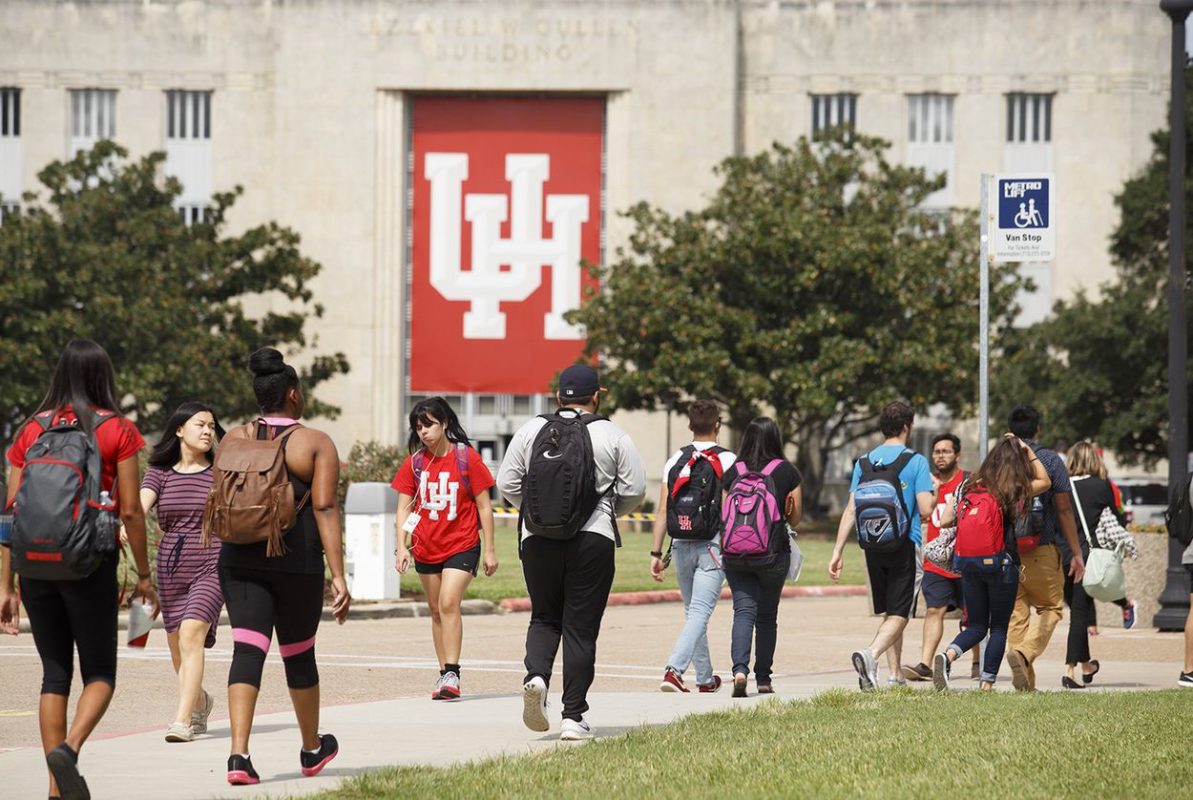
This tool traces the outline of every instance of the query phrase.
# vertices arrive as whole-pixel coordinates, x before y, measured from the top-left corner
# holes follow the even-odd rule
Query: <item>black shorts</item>
[[[916,558],[915,544],[908,538],[898,550],[886,553],[866,552],[865,556],[875,614],[910,617],[915,600]]]
[[[922,590],[927,608],[945,608],[950,611],[964,607],[960,578],[949,578],[925,569],[922,581]]]
[[[474,547],[456,554],[439,563],[426,563],[415,560],[415,569],[418,574],[441,574],[444,569],[455,569],[469,572],[476,577],[481,558],[481,546],[479,541]]]

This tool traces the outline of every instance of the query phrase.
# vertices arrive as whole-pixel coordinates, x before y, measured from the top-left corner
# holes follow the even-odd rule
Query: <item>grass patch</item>
[[[500,565],[497,574],[487,579],[482,572],[471,583],[465,596],[498,602],[506,598],[527,596],[518,553],[517,542],[513,527],[499,527],[496,531],[497,553]],[[612,591],[619,592],[677,588],[673,569],[669,569],[663,583],[656,583],[649,574],[651,535],[641,533],[625,533],[622,537],[624,546],[616,551],[617,567]],[[831,583],[827,573],[827,566],[832,550],[832,542],[822,538],[800,537],[799,544],[805,556],[805,565],[798,585],[825,585]],[[846,564],[841,583],[848,585],[862,585],[865,581],[863,554],[852,541],[846,552]],[[400,582],[403,595],[422,594],[421,584],[412,567]]]
[[[1183,796],[1193,782],[1193,761],[1187,757],[1187,738],[1177,721],[1193,716],[1193,692],[1177,690],[1159,692],[1017,695],[968,691],[945,696],[904,689],[867,694],[834,690],[808,701],[764,703],[754,709],[693,716],[674,724],[532,756],[501,758],[449,768],[391,768],[354,778],[335,791],[318,796],[324,800],[442,797],[524,798],[595,797],[603,798],[854,797],[915,798],[994,796],[1030,800],[1036,798],[1169,798]]]

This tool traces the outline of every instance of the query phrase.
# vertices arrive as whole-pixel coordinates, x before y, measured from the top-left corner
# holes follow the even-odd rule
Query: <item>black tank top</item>
[[[283,535],[285,552],[282,556],[266,557],[266,542],[258,542],[246,545],[222,544],[219,562],[221,566],[237,567],[306,574],[324,574],[323,550],[314,515],[312,503],[308,500],[299,512],[294,526]],[[295,502],[299,503],[310,489],[310,484],[301,480],[291,473],[289,477],[294,491]],[[267,438],[273,438],[288,426],[269,426]]]

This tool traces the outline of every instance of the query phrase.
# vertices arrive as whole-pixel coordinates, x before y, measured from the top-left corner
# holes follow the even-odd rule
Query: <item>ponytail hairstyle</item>
[[[992,449],[971,480],[972,484],[981,488],[994,496],[1006,519],[1017,519],[1023,515],[1026,504],[1032,497],[1031,487],[1034,475],[1030,460],[1017,439],[1003,438]]]
[[[408,451],[412,454],[423,446],[417,430],[420,421],[424,427],[438,423],[443,424],[446,438],[453,443],[469,445],[469,437],[461,425],[455,412],[442,396],[433,396],[416,403],[409,415],[409,424]]]
[[[249,370],[254,376],[253,387],[258,405],[262,413],[266,414],[278,411],[285,405],[287,392],[300,386],[298,375],[293,367],[285,363],[282,354],[273,347],[262,347],[251,354],[249,362]]]
[[[93,409],[109,411],[121,416],[116,397],[114,368],[109,356],[102,346],[90,339],[71,339],[60,355],[48,391],[34,415],[47,411],[60,412],[69,406],[77,420],[79,427],[89,434],[95,430],[95,415]]]
[[[167,469],[172,467],[181,460],[181,441],[177,434],[178,429],[198,413],[206,412],[211,413],[215,422],[215,440],[212,449],[208,454],[208,462],[213,463],[215,445],[225,432],[219,423],[218,416],[212,408],[200,402],[188,401],[180,405],[173,413],[165,425],[161,438],[154,446],[148,458],[148,465]]]

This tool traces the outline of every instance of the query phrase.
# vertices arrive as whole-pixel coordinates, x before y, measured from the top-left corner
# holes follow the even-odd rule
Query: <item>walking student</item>
[[[907,680],[918,681],[932,680],[932,671],[929,665],[941,642],[946,613],[958,609],[962,610],[962,628],[964,628],[964,604],[960,576],[938,566],[926,558],[922,560],[923,570],[922,590],[926,608],[923,630],[921,660],[916,666],[902,666],[903,675]],[[941,534],[940,518],[946,508],[953,504],[955,494],[969,474],[959,468],[961,446],[959,437],[951,433],[942,433],[932,439],[931,460],[935,469],[934,482],[936,489],[937,504],[924,527],[924,548]],[[978,679],[980,672],[980,645],[973,647],[972,679]]]
[[[935,505],[934,485],[927,459],[907,448],[914,418],[914,410],[904,402],[893,401],[880,411],[879,426],[884,438],[883,444],[865,454],[855,463],[848,500],[839,525],[837,539],[829,565],[829,575],[834,582],[839,580],[843,566],[843,550],[849,535],[856,535],[865,556],[875,614],[884,618],[869,647],[854,651],[850,659],[859,677],[859,687],[866,692],[877,688],[879,656],[887,652],[891,674],[888,682],[894,684],[903,681],[900,671],[902,639],[914,602],[917,549],[920,543],[921,516],[929,517]]]
[[[693,435],[692,443],[675,452],[665,464],[654,525],[650,567],[652,578],[662,582],[667,565],[662,550],[664,536],[669,534],[672,540],[669,551],[684,604],[685,624],[668,659],[660,687],[665,692],[688,692],[683,677],[689,665],[694,666],[698,691],[702,693],[717,692],[723,680],[714,673],[707,638],[707,624],[720,597],[725,577],[720,555],[722,479],[737,458],[733,452],[719,446],[717,442],[720,429],[719,408],[713,400],[696,400],[688,406],[689,428]]]
[[[215,700],[202,686],[205,669],[204,649],[213,647],[223,602],[218,567],[220,548],[209,543],[206,547],[200,542],[203,512],[212,483],[211,451],[223,431],[212,408],[194,401],[181,404],[168,420],[162,436],[152,450],[140,491],[141,506],[147,515],[155,506],[161,537],[158,547],[156,566],[164,627],[179,686],[179,702],[174,722],[169,725],[164,738],[169,742],[188,742],[205,731]]]
[[[495,481],[479,453],[468,445],[468,438],[453,409],[441,396],[417,402],[410,414],[409,457],[402,463],[391,485],[399,494],[395,564],[398,573],[406,573],[412,558],[430,609],[433,640],[440,671],[432,696],[432,700],[456,700],[461,696],[460,667],[463,627],[459,603],[482,562],[482,546],[477,527],[484,532],[483,566],[486,577],[494,574],[498,567],[494,537],[494,518],[489,492]],[[410,548],[405,544],[408,533],[414,540]]]
[[[791,557],[791,539],[787,529],[797,525],[802,515],[801,474],[784,456],[782,435],[773,419],[762,417],[751,421],[745,428],[736,463],[722,481],[726,492],[723,515],[725,522],[722,547],[726,575],[732,594],[734,612],[731,639],[731,655],[733,663],[733,697],[747,697],[751,639],[755,640],[754,672],[757,693],[773,694],[772,669],[777,637],[777,612]]]
[[[1036,687],[1034,663],[1046,648],[1056,626],[1062,618],[1064,582],[1059,544],[1062,536],[1073,555],[1067,571],[1074,582],[1080,582],[1084,574],[1084,562],[1077,539],[1069,476],[1063,460],[1052,450],[1039,445],[1040,413],[1030,405],[1019,405],[1012,410],[1008,425],[1010,432],[1027,443],[1048,473],[1051,483],[1048,490],[1034,497],[1030,514],[1021,515],[1016,531],[1017,547],[1022,566],[1020,583],[1010,624],[1007,660],[1012,672],[1012,684],[1017,691],[1034,691]]]
[[[642,462],[630,436],[598,413],[602,391],[596,370],[586,365],[572,365],[560,373],[558,394],[559,411],[532,419],[515,433],[497,475],[499,493],[520,510],[520,545],[524,576],[532,606],[526,642],[523,722],[533,731],[548,731],[547,692],[557,651],[563,643],[563,706],[560,739],[573,740],[592,738],[593,732],[584,715],[589,709],[587,694],[594,678],[597,638],[615,571],[614,551],[619,541],[615,516],[635,510],[645,497],[645,477]]]
[[[1108,508],[1120,524],[1125,526],[1125,518],[1116,501],[1114,489],[1108,478],[1105,464],[1096,447],[1088,441],[1082,441],[1072,446],[1068,453],[1067,464],[1078,523],[1082,559],[1088,559],[1090,547],[1107,547],[1110,543],[1097,541],[1098,522]],[[1063,563],[1066,569],[1064,577],[1064,598],[1071,611],[1065,663],[1066,669],[1061,682],[1065,689],[1081,689],[1092,682],[1100,667],[1098,660],[1091,658],[1089,631],[1093,617],[1094,600],[1086,592],[1081,582],[1074,581],[1068,570],[1072,557],[1072,552],[1062,540],[1061,545]]]
[[[340,625],[346,620],[351,600],[345,581],[337,490],[341,460],[328,434],[299,424],[306,402],[297,373],[273,347],[256,350],[249,361],[255,395],[262,414],[256,421],[231,430],[222,441],[215,462],[213,494],[208,511],[215,534],[224,540],[219,559],[221,582],[235,644],[227,683],[231,736],[227,781],[235,785],[260,783],[250,757],[249,740],[265,661],[275,631],[301,739],[299,766],[303,776],[317,775],[338,753],[338,742],[332,734],[319,735],[320,693],[315,644],[324,598],[324,555],[331,575],[332,613]],[[292,487],[296,510],[293,525],[263,541],[233,544],[231,523],[220,537],[220,518],[234,519],[238,508],[235,499],[222,503],[223,480],[242,481],[247,477],[233,470],[265,450],[273,463],[279,456],[284,467],[279,476]],[[272,451],[264,447],[265,442],[278,443]]]
[[[1048,489],[1051,483],[1045,468],[1026,443],[1012,436],[1005,436],[991,451],[973,478],[966,482],[959,502],[949,505],[942,515],[942,525],[957,525],[954,562],[961,577],[966,607],[969,611],[969,625],[933,661],[933,682],[938,690],[948,689],[952,663],[989,634],[979,687],[985,691],[993,688],[1006,647],[1009,620],[1018,590],[1019,562],[1014,526],[1017,519],[1028,513],[1031,498]]]
[[[19,631],[19,607],[24,604],[43,671],[38,712],[41,741],[49,771],[49,797],[70,800],[90,798],[89,790],[77,767],[80,751],[107,709],[114,691],[117,665],[118,557],[116,513],[125,526],[138,580],[132,595],[152,604],[154,617],[159,609],[148,560],[144,515],[137,495],[140,479],[137,455],[145,442],[134,424],[119,413],[114,368],[105,350],[93,340],[74,339],[62,351],[46,394],[33,417],[21,427],[6,456],[9,464],[6,505],[15,514],[10,547],[0,547],[0,630],[15,636]],[[72,685],[76,649],[83,686],[71,725],[67,728],[67,707]],[[14,584],[14,573],[20,575],[20,596]],[[90,546],[73,547],[79,540],[90,542]]]

